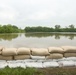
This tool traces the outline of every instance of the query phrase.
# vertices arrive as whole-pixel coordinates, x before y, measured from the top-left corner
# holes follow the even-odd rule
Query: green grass
[[[17,68],[11,68],[7,67],[3,69],[0,69],[0,75],[35,75],[33,74],[37,73],[37,69],[33,68],[28,68],[24,69],[19,67]],[[39,71],[38,73],[40,75],[41,75]]]
[[[56,68],[48,68],[40,69],[32,68],[28,68],[24,69],[19,67],[17,68],[11,68],[7,67],[3,69],[0,69],[0,75],[76,75],[76,68],[74,67],[70,67]]]

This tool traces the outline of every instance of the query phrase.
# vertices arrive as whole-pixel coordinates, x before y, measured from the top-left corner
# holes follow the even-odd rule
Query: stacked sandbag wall
[[[16,60],[29,59],[31,58],[30,48],[26,48],[22,47],[20,48],[18,48],[17,51],[17,55],[14,56],[15,61]]]
[[[31,59],[45,59],[46,56],[51,54],[49,53],[47,48],[31,48]]]
[[[76,57],[76,47],[74,46],[64,46],[60,47],[64,50],[64,52],[63,56],[66,57]]]
[[[72,67],[70,66],[75,67],[76,65],[76,47],[74,46],[64,46],[60,47],[56,47],[42,48],[28,48],[24,47],[16,48],[10,48],[0,47],[0,68],[5,68],[3,67],[9,66],[10,68],[23,67],[21,68],[32,67],[40,68],[53,67],[69,67],[67,66]]]
[[[62,46],[60,47],[56,47],[42,48],[28,48],[24,47],[18,48],[10,48],[0,47],[0,60],[18,60],[31,59],[41,59],[45,60],[46,59],[62,59],[63,57],[67,58],[68,57],[76,57],[76,47],[74,46]]]
[[[46,59],[59,59],[63,58],[63,56],[64,50],[62,48],[58,47],[49,47],[48,50],[50,54],[51,55],[46,56]]]
[[[0,60],[13,60],[14,59],[13,56],[16,55],[17,55],[17,48],[3,48],[2,52],[0,56]]]

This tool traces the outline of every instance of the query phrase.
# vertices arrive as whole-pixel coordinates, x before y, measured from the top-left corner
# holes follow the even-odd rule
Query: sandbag
[[[67,58],[61,58],[57,59],[52,59],[52,61],[57,61],[55,62],[62,61],[63,61]]]
[[[64,57],[76,57],[76,53],[64,53]]]
[[[2,46],[0,46],[0,51],[2,51],[4,47]]]
[[[29,59],[31,58],[30,55],[17,55],[13,57],[15,58],[13,59],[18,60]]]
[[[75,65],[76,68],[76,61],[74,61]]]
[[[76,52],[76,47],[74,46],[62,46],[61,48],[65,51],[63,52],[70,53],[72,52],[72,53]]]
[[[48,49],[50,53],[64,53],[64,50],[62,48],[58,47],[49,47]]]
[[[18,63],[12,63],[14,64],[8,63],[8,67],[11,68],[17,68],[19,66],[15,65]]]
[[[17,54],[20,55],[24,55],[22,54],[29,55],[30,55],[30,50],[31,49],[22,47],[17,49]]]
[[[0,60],[13,60],[13,57],[11,56],[4,56],[0,55]]]
[[[37,68],[43,68],[42,62],[26,62],[25,65],[26,63],[26,67],[30,67]]]
[[[63,58],[63,54],[57,53],[53,53],[51,54],[47,56],[46,55],[46,59],[58,59]]]
[[[24,63],[24,60],[14,60],[18,63]]]
[[[31,51],[33,56],[45,56],[51,54],[47,51],[49,50],[45,48],[32,48]]]
[[[60,67],[70,67],[73,66],[71,67],[75,66],[75,62],[73,61],[60,61],[58,62]]]
[[[8,63],[8,67],[12,68],[23,67],[21,68],[26,68],[25,64],[24,63],[20,63],[14,62],[16,63],[12,62],[10,63]]]
[[[7,66],[7,62],[0,62],[0,69],[2,69],[6,67]]]
[[[59,67],[59,64],[56,62],[53,61],[49,62],[44,62],[43,64],[43,68],[52,67]]]
[[[30,59],[26,59],[25,58],[24,63],[27,62],[36,62],[38,60]]]
[[[47,61],[51,61],[52,60],[40,59],[35,61],[39,62],[43,62],[42,63]]]
[[[15,60],[7,60],[7,63],[17,63],[17,61]]]
[[[2,51],[0,51],[0,56],[2,53]]]
[[[31,54],[31,59],[37,59],[35,60],[40,59],[45,59],[45,56],[32,56]]]
[[[16,53],[17,49],[15,48],[4,48],[2,51],[2,55],[5,56],[16,55],[17,55],[17,51]]]
[[[5,60],[0,60],[0,64],[2,62],[3,63],[7,61]]]
[[[74,61],[76,61],[76,57],[68,57],[64,60],[68,60],[69,62],[69,60]]]

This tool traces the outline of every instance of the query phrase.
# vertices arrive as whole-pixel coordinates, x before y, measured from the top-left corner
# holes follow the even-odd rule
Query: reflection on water
[[[51,36],[49,37],[53,37],[53,35],[55,39],[59,39],[64,36],[64,37],[69,39],[72,40],[73,40],[76,35],[75,33],[27,33],[26,32],[25,37],[29,38],[27,37],[34,37],[41,38],[46,37],[44,38]]]
[[[7,34],[0,34],[0,42],[1,40],[5,40],[12,41],[10,40],[14,39],[18,37],[18,34],[9,34],[5,33]]]
[[[0,45],[2,45],[6,47],[18,47],[16,48],[21,47],[31,47],[29,48],[36,47],[41,47],[46,48],[50,46],[56,46],[71,45],[76,46],[76,33],[21,33],[15,34],[11,33],[13,34],[0,34]]]

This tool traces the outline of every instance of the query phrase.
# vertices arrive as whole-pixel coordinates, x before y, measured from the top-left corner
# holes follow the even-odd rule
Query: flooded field
[[[0,34],[0,45],[2,45],[6,47],[18,47],[16,48],[21,47],[28,47],[32,48],[33,47],[38,47],[36,48],[42,47],[46,48],[50,46],[58,46],[69,45],[76,46],[76,33],[71,33],[67,32],[69,33],[19,33],[13,34],[15,33],[9,34]]]

